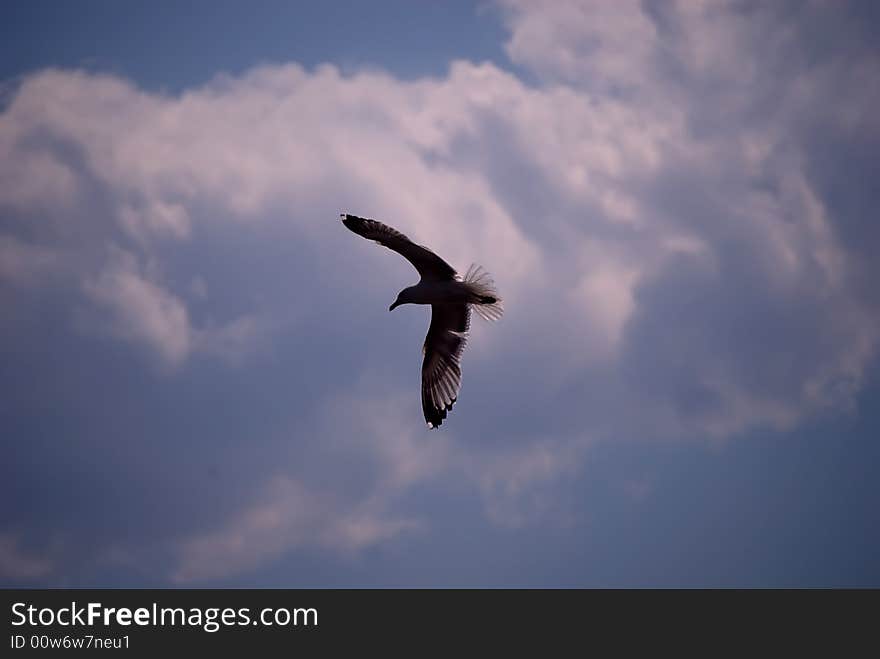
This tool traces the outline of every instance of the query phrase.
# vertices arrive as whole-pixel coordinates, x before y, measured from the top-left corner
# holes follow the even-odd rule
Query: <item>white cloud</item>
[[[171,579],[179,584],[226,577],[251,570],[298,548],[329,549],[337,551],[354,551],[388,539],[414,526],[412,522],[404,519],[389,519],[376,512],[368,502],[342,509],[331,497],[312,492],[293,479],[286,477],[277,477],[268,484],[258,501],[234,513],[223,527],[185,540],[178,548],[178,562]]]
[[[571,514],[558,500],[560,485],[574,476],[582,469],[584,453],[589,444],[588,438],[579,437],[563,440],[537,440],[524,447],[514,447],[488,454],[474,464],[466,465],[466,470],[479,486],[488,518],[498,525],[514,528],[536,521],[552,521],[558,524],[568,524]]]
[[[140,272],[134,256],[130,253],[119,249],[113,249],[110,263],[97,278],[85,282],[85,290],[95,301],[109,309],[112,315],[112,331],[123,338],[141,341],[154,348],[168,364],[177,365],[188,355],[192,338],[187,308],[179,298],[148,278]]]
[[[505,49],[513,61],[527,65],[543,76],[571,83],[587,83],[593,86],[614,89],[641,84],[651,69],[657,41],[657,27],[643,10],[642,5],[638,0],[615,2],[564,0],[543,9],[525,0],[504,0],[500,3],[506,10],[506,18],[512,34]]]
[[[194,351],[222,358],[231,363],[238,363],[270,328],[262,319],[252,315],[242,315],[222,324],[210,324],[203,327],[193,325],[185,301],[162,285],[157,267],[144,267],[138,264],[136,256],[130,252],[111,245],[107,264],[97,276],[88,278],[84,283],[85,294],[97,305],[107,310],[110,315],[107,323],[99,326],[97,331],[106,331],[122,339],[144,344],[156,351],[165,366],[178,368]]]
[[[239,309],[211,339],[197,340],[184,285],[139,273],[133,261],[161,262],[173,255],[173,243],[191,240],[194,227],[240,221],[243,233],[284,208],[305,242],[331,259],[345,238],[328,232],[338,210],[346,209],[387,219],[461,266],[486,259],[514,309],[538,295],[567,314],[558,317],[569,338],[556,345],[559,358],[574,351],[610,359],[619,356],[635,323],[651,321],[639,294],[685,254],[712,263],[722,281],[741,276],[746,253],[775,296],[804,300],[804,322],[827,313],[829,304],[851,326],[833,329],[844,337],[805,377],[821,392],[823,378],[857,378],[876,341],[870,314],[848,292],[846,257],[804,168],[805,158],[787,121],[803,98],[802,84],[780,89],[779,111],[763,122],[753,120],[754,88],[764,89],[748,50],[769,19],[766,12],[748,18],[727,7],[664,7],[662,20],[645,12],[641,4],[560,3],[550,8],[508,2],[505,12],[512,34],[508,47],[513,59],[533,66],[555,84],[534,88],[490,64],[453,63],[446,78],[402,82],[375,71],[344,77],[331,65],[309,72],[294,64],[260,67],[239,78],[224,77],[175,97],[146,93],[114,77],[59,71],[42,72],[25,80],[2,116],[2,135],[16,156],[46,170],[37,181],[71,169],[70,146],[81,155],[77,170],[58,185],[47,185],[41,203],[74,208],[87,196],[70,181],[92,178],[115,203],[107,219],[135,238],[126,267],[110,261],[83,271],[87,292],[110,311],[116,334],[150,344],[168,364],[182,364],[195,347],[256,341],[255,309]],[[741,429],[799,415],[815,406],[796,383],[777,400],[762,399],[728,373],[714,372],[712,389],[732,404],[719,407],[739,416],[705,426]],[[23,202],[19,191],[3,186],[0,201],[18,209]],[[682,64],[676,76],[660,76],[658,57]],[[730,88],[721,95],[702,94],[707,80],[722,80]],[[705,39],[729,23],[736,29],[709,48]],[[720,51],[737,53],[747,75],[736,72]],[[609,82],[624,80],[637,97],[608,90]],[[743,255],[735,264],[719,252],[735,245]],[[713,112],[725,116],[725,124],[703,126]],[[791,40],[787,33],[770,42],[775,52]],[[763,407],[787,409],[785,416],[761,413]],[[569,344],[578,334],[588,339],[585,347]],[[690,419],[678,429],[700,432]],[[812,291],[800,290],[805,280],[814,279]]]

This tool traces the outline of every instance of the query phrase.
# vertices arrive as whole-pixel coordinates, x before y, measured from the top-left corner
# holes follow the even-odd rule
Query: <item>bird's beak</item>
[[[396,307],[400,305],[400,301],[396,301],[389,307],[389,311],[393,311]]]

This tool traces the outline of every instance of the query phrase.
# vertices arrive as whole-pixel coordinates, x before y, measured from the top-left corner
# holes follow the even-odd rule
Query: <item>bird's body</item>
[[[389,310],[406,303],[428,305],[432,306],[432,319],[425,339],[422,372],[422,403],[425,419],[430,429],[439,426],[456,401],[461,381],[460,358],[466,344],[470,321],[471,307],[487,320],[497,320],[503,313],[502,300],[498,295],[488,274],[479,267],[472,266],[463,278],[446,262],[427,248],[414,243],[401,233],[375,220],[344,214],[343,222],[350,230],[397,252],[412,263],[421,276],[419,283],[402,290]]]
[[[421,304],[449,304],[457,305],[470,303],[473,296],[466,284],[456,280],[427,281],[421,280],[420,282],[401,291],[401,296],[406,298],[406,303]]]

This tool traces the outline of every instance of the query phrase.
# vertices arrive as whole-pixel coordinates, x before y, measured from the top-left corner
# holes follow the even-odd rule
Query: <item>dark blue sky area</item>
[[[278,0],[244,3],[235,0],[143,3],[96,0],[74,3],[39,0],[32,2],[9,2],[4,5],[3,42],[0,46],[0,79],[51,66],[84,68],[126,76],[151,89],[175,92],[187,86],[202,84],[220,72],[236,74],[258,64],[295,61],[309,68],[328,61],[345,70],[379,67],[406,78],[445,74],[452,59],[489,60],[501,65],[506,59],[502,50],[504,31],[495,8],[481,3],[465,2],[317,2],[301,3]]]

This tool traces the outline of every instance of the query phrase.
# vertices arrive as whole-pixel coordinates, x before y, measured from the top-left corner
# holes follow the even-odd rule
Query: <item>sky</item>
[[[0,586],[81,587],[880,587],[880,416],[878,210],[880,206],[880,12],[874,2],[525,2],[382,3],[17,1],[5,3],[0,53]],[[493,274],[507,311],[498,324],[473,320],[459,400],[441,429],[426,430],[420,407],[419,374],[428,309],[409,304],[388,314],[388,305],[418,276],[402,258],[347,231],[338,219],[342,211],[380,219],[433,249],[460,271],[477,262]]]

